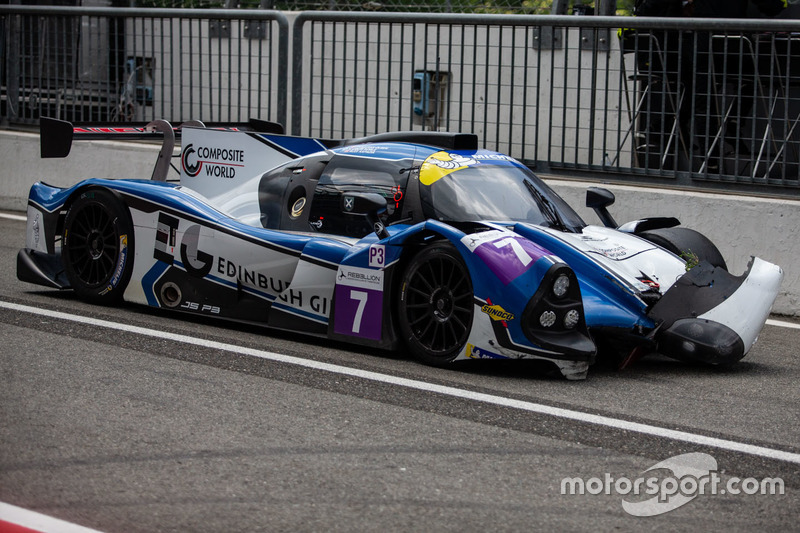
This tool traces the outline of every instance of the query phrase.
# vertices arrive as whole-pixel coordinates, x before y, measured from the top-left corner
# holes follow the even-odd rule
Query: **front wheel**
[[[81,193],[71,206],[66,216],[62,241],[62,257],[67,277],[73,290],[82,298],[93,303],[110,304],[120,300],[131,275],[133,264],[133,226],[129,212],[121,200],[111,192],[103,189],[89,189]]]
[[[473,290],[469,274],[463,261],[456,249],[448,243],[438,243],[432,245],[413,257],[403,275],[398,310],[399,325],[402,335],[413,355],[424,363],[436,366],[442,366],[454,360],[465,345],[472,327],[473,313]]]

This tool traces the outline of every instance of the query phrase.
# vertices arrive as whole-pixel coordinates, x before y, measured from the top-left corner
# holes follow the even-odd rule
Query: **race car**
[[[647,351],[715,365],[736,363],[751,349],[767,318],[783,277],[781,268],[755,257],[741,277],[728,274],[723,257],[708,239],[671,218],[650,218],[618,226],[608,211],[614,196],[604,189],[590,188],[586,205],[595,209],[604,226],[587,225],[572,208],[527,167],[508,155],[479,148],[476,135],[440,132],[391,132],[363,138],[334,141],[285,135],[280,125],[269,123],[210,125],[194,122],[175,127],[162,120],[145,125],[78,125],[42,118],[41,143],[43,157],[66,157],[74,140],[161,138],[164,142],[151,179],[87,179],[65,189],[35,182],[28,199],[26,247],[18,253],[18,279],[58,289],[71,289],[84,300],[99,304],[127,302],[267,326],[388,350],[405,350],[426,364],[441,366],[465,359],[538,359],[553,362],[567,379],[583,379],[600,352],[627,361]],[[169,177],[176,139],[181,139],[179,176]]]

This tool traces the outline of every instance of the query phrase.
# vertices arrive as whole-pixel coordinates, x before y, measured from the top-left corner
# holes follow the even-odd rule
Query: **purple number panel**
[[[335,305],[336,305],[334,331],[338,334],[380,340],[381,336],[382,309],[383,305],[383,271],[354,267],[340,266],[337,275]]]

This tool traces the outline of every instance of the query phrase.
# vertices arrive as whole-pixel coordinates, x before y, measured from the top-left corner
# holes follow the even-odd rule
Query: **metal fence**
[[[118,8],[110,9],[0,6],[0,117],[10,122],[33,123],[41,116],[59,117],[75,121],[141,121],[164,117],[179,121],[195,118],[210,121],[238,121],[259,116],[269,116],[283,123],[287,121],[288,21],[281,12],[226,10],[153,10]]]
[[[512,155],[540,171],[581,173],[600,178],[640,179],[652,183],[742,189],[796,194],[800,169],[800,21],[689,20],[605,17],[333,13],[304,12],[294,21],[293,42],[295,57],[293,76],[292,132],[326,137],[353,137],[394,129],[436,129],[476,132],[487,146]]]
[[[272,9],[284,11],[320,10],[333,11],[414,12],[437,13],[481,13],[504,14],[550,14],[554,3],[550,0],[131,0],[131,7],[208,8]],[[620,9],[629,12],[633,6],[633,0],[619,0]],[[579,0],[575,3],[579,10],[588,8]]]
[[[390,130],[427,129],[475,132],[486,147],[510,154],[539,171],[597,178],[798,196],[800,185],[800,21],[778,20],[661,19],[609,17],[323,12],[292,14],[259,10],[206,10],[44,9],[0,7],[0,31],[3,35],[0,114],[5,121],[33,122],[42,114],[78,120],[102,119],[239,121],[254,117],[282,122],[296,135],[334,138],[357,137]]]

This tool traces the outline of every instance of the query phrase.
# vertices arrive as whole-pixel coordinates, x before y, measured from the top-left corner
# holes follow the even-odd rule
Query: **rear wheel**
[[[122,201],[109,191],[101,189],[92,189],[82,192],[69,209],[65,221],[62,242],[62,257],[66,274],[73,289],[81,298],[94,303],[110,304],[119,301],[130,278],[133,264],[133,225],[128,211]]]
[[[676,254],[689,262],[696,258],[699,262],[704,260],[715,266],[727,270],[727,265],[722,255],[715,245],[704,235],[692,229],[679,227],[663,228],[645,231],[637,235]]]
[[[415,357],[428,364],[439,366],[452,362],[464,347],[471,329],[473,317],[473,291],[469,273],[462,259],[453,246],[448,243],[438,243],[426,248],[412,259],[405,272],[402,281],[398,313],[400,330],[409,348]]]

